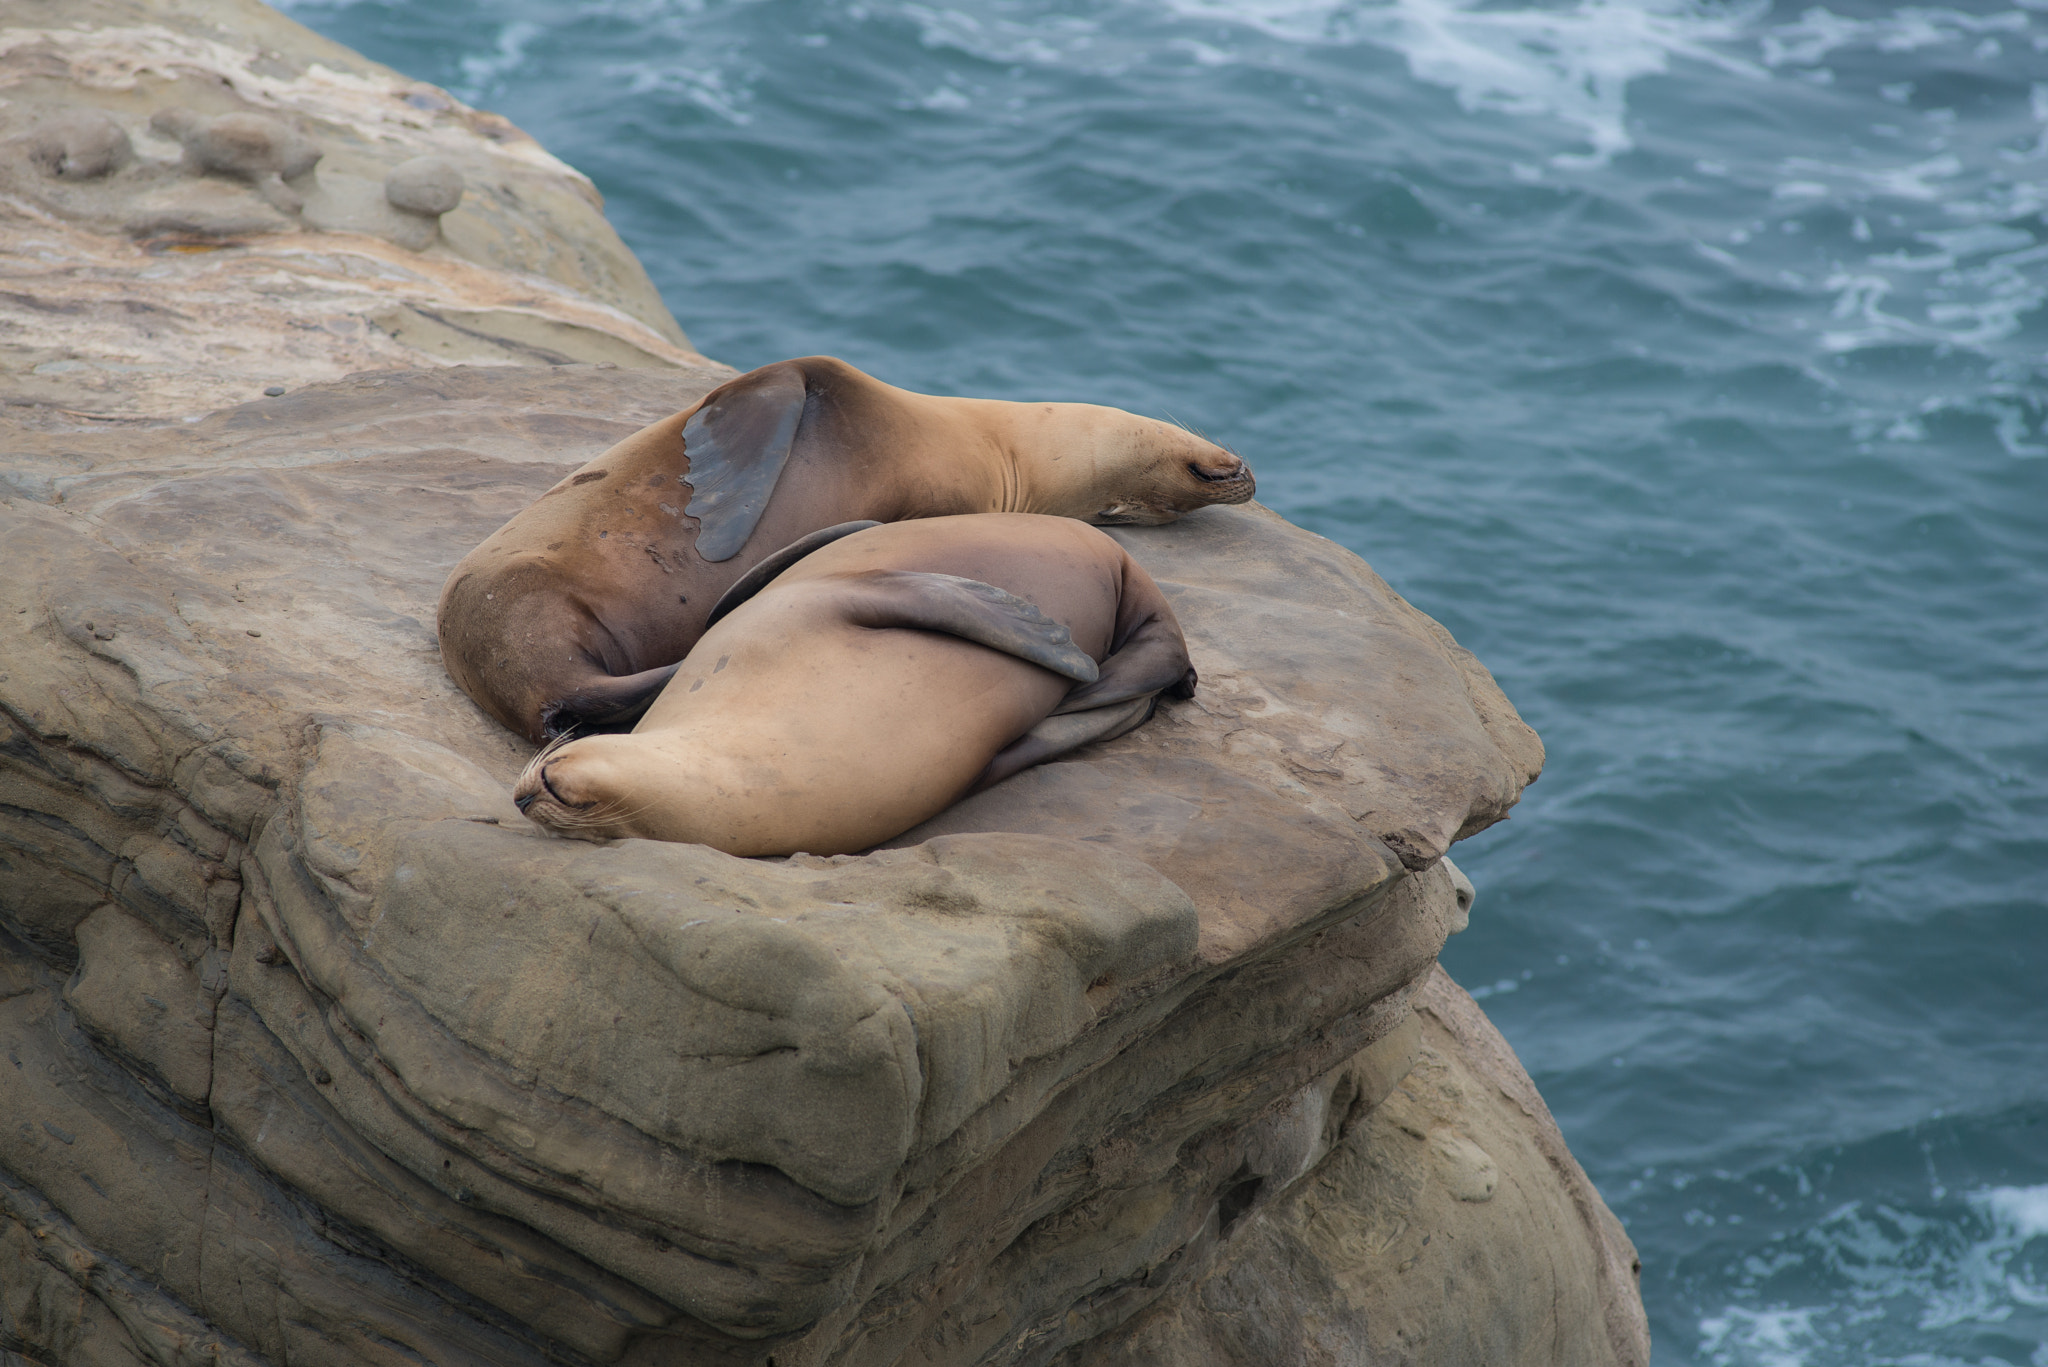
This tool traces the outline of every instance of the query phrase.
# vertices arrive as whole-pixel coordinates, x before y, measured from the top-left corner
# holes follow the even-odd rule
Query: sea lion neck
[[[1020,411],[1043,406],[972,398],[939,398],[905,393],[919,426],[899,448],[915,467],[915,481],[904,490],[905,500],[896,516],[870,513],[882,520],[973,512],[1051,512],[1051,499],[1031,448],[1032,431],[1019,423]]]
[[[991,511],[1086,517],[1094,511],[1097,464],[1095,434],[1074,429],[1072,405],[979,400],[984,409],[990,435],[987,461],[978,463],[993,482]]]
[[[1043,511],[1037,504],[1036,491],[1031,486],[1027,464],[1021,460],[1014,446],[1005,441],[996,453],[993,474],[996,484],[994,511],[1014,513]]]

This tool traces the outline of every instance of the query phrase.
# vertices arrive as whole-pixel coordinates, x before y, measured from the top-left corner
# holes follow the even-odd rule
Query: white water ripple
[[[1751,1282],[1765,1282],[1790,1270],[1805,1270],[1834,1292],[1821,1305],[1731,1305],[1699,1319],[1700,1360],[1715,1367],[1850,1367],[1863,1361],[1854,1345],[1858,1328],[1881,1318],[1910,1323],[1921,1333],[2009,1323],[2017,1313],[2048,1308],[2048,1186],[1982,1188],[1967,1197],[1975,1228],[1960,1228],[1890,1207],[1853,1202],[1832,1214],[1770,1261],[1752,1258]],[[2029,1366],[2048,1367],[2048,1344],[2042,1345]],[[1965,1361],[1946,1357],[1915,1357],[1909,1361],[1929,1364]]]
[[[1585,153],[1558,153],[1550,159],[1559,167],[1598,167],[1634,145],[1627,125],[1627,91],[1632,81],[1669,71],[1674,58],[1700,62],[1745,78],[1766,79],[1764,69],[1726,49],[1744,35],[1764,7],[1756,4],[1724,9],[1624,0],[1583,0],[1571,9],[1483,9],[1476,0],[1396,0],[1386,5],[1360,5],[1348,0],[1162,0],[1172,12],[1186,18],[1246,24],[1270,36],[1297,43],[1366,43],[1398,52],[1417,80],[1453,91],[1462,109],[1551,118],[1577,130],[1591,147]]]

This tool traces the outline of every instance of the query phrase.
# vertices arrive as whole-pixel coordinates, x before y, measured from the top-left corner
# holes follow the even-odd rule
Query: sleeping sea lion
[[[848,853],[872,847],[935,815],[964,795],[1083,744],[1121,734],[1148,719],[1161,691],[1190,697],[1196,680],[1179,626],[1158,585],[1109,536],[1076,520],[1026,514],[981,514],[885,524],[850,534],[808,555],[738,605],[728,602],[631,734],[568,739],[538,753],[517,784],[514,800],[530,819],[559,833],[593,839],[632,837],[701,843],[740,855]]]
[[[446,668],[459,686],[505,725],[537,742],[576,726],[622,726],[645,707],[699,637],[715,600],[750,568],[808,537],[830,527],[977,512],[1032,512],[1110,523],[1162,523],[1207,504],[1244,502],[1255,492],[1252,474],[1241,458],[1177,426],[1107,407],[935,397],[894,389],[831,357],[811,357],[769,365],[730,381],[689,408],[624,440],[558,484],[459,562],[442,591],[436,623]]]

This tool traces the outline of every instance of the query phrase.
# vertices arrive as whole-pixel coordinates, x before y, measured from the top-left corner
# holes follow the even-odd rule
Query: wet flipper
[[[838,524],[803,537],[772,555],[750,570],[719,598],[707,618],[707,629],[743,603],[756,595],[785,570],[815,551],[847,535],[883,524],[871,519]]]
[[[740,550],[756,526],[790,454],[808,395],[803,372],[792,364],[778,363],[744,375],[715,391],[684,426],[683,441],[690,468],[685,478],[693,493],[684,511],[699,521],[695,550],[706,562],[727,560]]]
[[[932,572],[882,570],[850,575],[843,581],[854,597],[847,620],[868,628],[912,628],[951,634],[1041,666],[1080,684],[1095,682],[1099,669],[1091,657],[1074,644],[1068,627],[1043,615],[1033,604],[998,587],[974,580]]]
[[[553,739],[573,729],[586,732],[624,730],[638,721],[680,667],[680,662],[630,675],[600,678],[580,687],[561,700],[542,708],[542,739]]]
[[[1152,714],[1158,701],[1156,693],[1080,712],[1051,715],[999,752],[967,791],[978,792],[1032,766],[1044,763],[1088,744],[1113,739],[1143,724]]]

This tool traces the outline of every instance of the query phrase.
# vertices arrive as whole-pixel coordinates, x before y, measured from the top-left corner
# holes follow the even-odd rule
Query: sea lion
[[[1031,514],[978,514],[883,524],[852,533],[804,557],[709,628],[632,732],[562,740],[536,754],[515,788],[515,802],[530,819],[559,833],[593,839],[633,837],[703,843],[740,856],[865,850],[928,819],[968,793],[1088,742],[1118,735],[1149,718],[1160,692],[1190,697],[1196,681],[1178,623],[1155,581],[1109,536],[1079,521]]]
[[[712,604],[746,571],[800,539],[835,526],[979,512],[1033,512],[1107,523],[1161,523],[1209,503],[1240,503],[1254,494],[1254,476],[1239,457],[1177,426],[1107,407],[925,396],[889,386],[832,357],[811,357],[768,365],[724,384],[695,405],[634,434],[562,481],[460,561],[443,590],[436,620],[444,662],[457,684],[503,724],[537,742],[577,726],[620,726],[644,709],[702,633]]]

